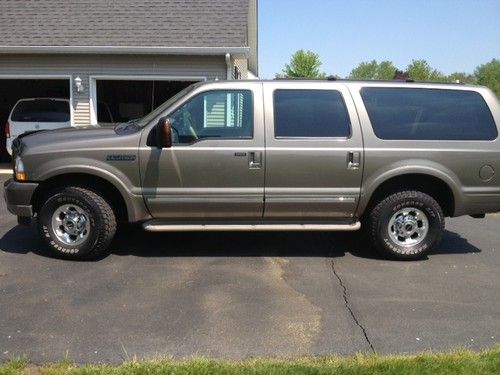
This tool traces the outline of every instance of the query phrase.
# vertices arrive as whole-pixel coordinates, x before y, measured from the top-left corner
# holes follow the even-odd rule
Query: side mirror
[[[160,119],[156,127],[156,144],[158,148],[170,148],[172,145],[172,130],[169,117],[165,117]]]

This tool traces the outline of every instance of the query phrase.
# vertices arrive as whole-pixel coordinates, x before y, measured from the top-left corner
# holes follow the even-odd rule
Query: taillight
[[[6,122],[5,127],[5,132],[6,138],[10,138],[11,137],[10,130],[10,126],[9,122]]]

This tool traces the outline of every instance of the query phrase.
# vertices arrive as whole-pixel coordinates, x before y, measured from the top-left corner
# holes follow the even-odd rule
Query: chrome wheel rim
[[[393,242],[402,247],[409,247],[417,245],[425,239],[429,230],[429,224],[427,216],[422,210],[412,207],[404,208],[396,212],[389,221],[388,228],[388,233]]]
[[[89,214],[84,209],[77,205],[73,204],[66,204],[59,207],[55,210],[51,220],[52,228],[54,234],[58,240],[67,245],[76,246],[84,242],[88,238],[90,231]]]

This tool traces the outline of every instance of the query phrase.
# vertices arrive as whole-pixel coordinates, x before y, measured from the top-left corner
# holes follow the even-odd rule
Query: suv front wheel
[[[38,214],[38,224],[40,233],[52,254],[61,258],[79,260],[97,258],[105,254],[106,250],[113,238],[116,231],[116,219],[113,210],[108,202],[96,192],[80,187],[65,187],[53,192],[41,208]]]
[[[369,217],[368,230],[376,247],[382,254],[395,259],[408,260],[421,258],[431,251],[434,246],[438,244],[442,237],[444,230],[444,213],[436,200],[427,194],[417,191],[402,191],[389,196],[376,205]]]

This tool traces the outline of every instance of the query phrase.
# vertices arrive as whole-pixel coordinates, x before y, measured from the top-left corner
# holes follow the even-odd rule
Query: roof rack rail
[[[272,80],[279,80],[298,81],[320,81],[325,79],[323,78],[316,78],[298,77],[276,77]]]
[[[292,77],[288,78],[284,77],[277,77],[273,79],[276,80],[301,81],[322,81],[326,80],[328,81],[347,82],[351,82],[382,83],[409,83],[432,84],[455,85],[467,85],[463,82],[449,82],[427,81],[422,81],[411,79],[392,79],[388,80],[378,79],[356,79],[342,78],[331,75],[324,78],[312,78]]]
[[[274,80],[294,80],[301,81],[305,80],[310,81],[322,81],[326,79],[328,81],[347,80],[334,76],[335,75],[331,75],[324,78],[317,78],[297,77],[275,77]]]

